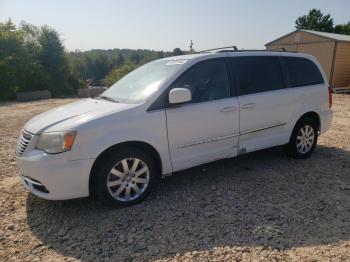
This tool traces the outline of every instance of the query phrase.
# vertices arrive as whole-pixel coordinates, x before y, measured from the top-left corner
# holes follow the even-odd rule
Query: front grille
[[[23,131],[17,144],[16,151],[16,155],[20,156],[21,155],[23,154],[30,143],[30,142],[33,137],[33,135],[25,131]]]

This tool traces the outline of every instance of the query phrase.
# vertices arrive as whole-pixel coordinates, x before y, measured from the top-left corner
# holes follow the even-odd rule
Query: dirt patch
[[[84,199],[54,202],[42,200],[26,192],[20,184],[15,163],[14,149],[18,135],[25,122],[35,114],[74,100],[49,100],[37,102],[0,105],[0,209],[0,260],[5,261],[15,260],[72,261],[114,260],[121,261],[159,260],[206,261],[260,260],[273,261],[287,260],[294,261],[316,261],[320,260],[350,261],[350,96],[334,95],[335,119],[331,130],[319,139],[319,144],[313,156],[307,160],[294,160],[285,156],[280,148],[261,151],[236,158],[217,162],[185,171],[163,180],[145,201],[137,206],[121,209],[114,209],[102,203]]]

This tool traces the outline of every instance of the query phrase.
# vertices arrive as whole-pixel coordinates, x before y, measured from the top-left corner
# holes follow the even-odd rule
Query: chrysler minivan
[[[332,98],[327,80],[317,60],[310,55],[286,52],[220,50],[209,52],[165,58],[148,63],[131,72],[98,97],[85,99],[50,110],[35,117],[25,124],[16,148],[17,161],[23,185],[32,193],[44,199],[59,200],[85,197],[92,195],[110,200],[121,207],[137,203],[146,197],[157,179],[175,172],[215,160],[227,158],[275,146],[283,146],[291,157],[302,159],[308,158],[314,151],[318,136],[329,129],[332,121]]]

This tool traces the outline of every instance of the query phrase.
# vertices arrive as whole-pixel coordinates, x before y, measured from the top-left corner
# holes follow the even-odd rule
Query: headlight
[[[40,135],[37,142],[35,147],[48,153],[53,154],[60,153],[65,151],[69,151],[72,147],[76,136],[76,132],[48,132]]]

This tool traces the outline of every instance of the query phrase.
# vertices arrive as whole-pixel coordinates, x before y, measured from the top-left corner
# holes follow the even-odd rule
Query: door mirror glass
[[[169,103],[172,104],[176,104],[188,102],[192,100],[192,97],[191,92],[188,88],[184,88],[184,87],[182,88],[174,88],[170,90],[169,95]]]

